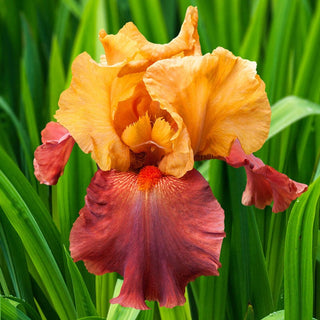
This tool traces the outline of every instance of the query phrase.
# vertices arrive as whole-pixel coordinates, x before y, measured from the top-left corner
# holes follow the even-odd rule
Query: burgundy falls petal
[[[292,201],[299,197],[299,196],[308,189],[307,185],[293,181],[287,176],[277,171],[273,168],[264,164],[262,160],[256,157],[252,154],[246,155],[243,150],[239,141],[237,139],[233,144],[229,156],[224,159],[230,165],[237,168],[243,166],[245,167],[247,178],[247,185],[242,197],[242,203],[249,206],[254,205],[260,209],[264,209],[266,205],[270,205],[273,202],[272,212],[280,212],[286,210]]]
[[[41,133],[42,137],[42,143],[35,151],[33,164],[34,164],[35,173],[36,178],[43,184],[52,185],[56,184],[59,178],[63,173],[64,168],[68,160],[75,141],[67,130],[63,126],[56,122],[49,122]]]
[[[148,166],[142,169],[139,174],[128,172],[98,170],[87,189],[86,204],[72,228],[70,238],[71,255],[75,261],[83,260],[88,270],[96,275],[114,271],[124,276],[124,282],[119,296],[111,300],[111,302],[139,309],[148,309],[145,300],[158,300],[161,306],[172,307],[185,303],[184,291],[186,284],[201,275],[218,275],[220,250],[224,236],[224,212],[214,197],[206,180],[195,170],[190,171],[181,178],[162,175],[158,167]]]

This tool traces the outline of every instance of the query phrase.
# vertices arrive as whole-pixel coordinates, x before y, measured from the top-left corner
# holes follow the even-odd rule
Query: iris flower
[[[168,44],[153,44],[146,40],[133,23],[128,23],[115,35],[108,35],[104,30],[98,34],[106,53],[98,64],[86,53],[81,54],[73,61],[71,86],[61,94],[55,118],[58,122],[50,122],[42,132],[42,145],[35,150],[35,174],[40,182],[50,185],[56,184],[64,169],[75,142],[86,153],[90,153],[98,168],[88,188],[84,206],[73,226],[70,237],[70,251],[74,261],[83,260],[89,272],[99,275],[110,272],[117,272],[125,278],[120,295],[110,301],[128,307],[147,309],[146,300],[158,300],[161,306],[170,307],[185,304],[184,287],[200,275],[218,275],[219,259],[224,234],[224,212],[212,192],[206,180],[193,168],[195,160],[220,159],[235,167],[244,166],[247,174],[247,185],[242,198],[243,204],[263,208],[273,202],[273,212],[284,211],[293,200],[306,190],[307,186],[296,182],[266,165],[251,153],[260,149],[268,136],[271,112],[264,83],[257,74],[255,63],[235,56],[227,50],[219,47],[211,53],[202,56],[197,29],[198,18],[197,7],[188,7],[179,35]]]

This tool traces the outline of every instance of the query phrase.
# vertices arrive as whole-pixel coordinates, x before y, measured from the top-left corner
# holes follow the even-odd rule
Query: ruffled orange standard
[[[144,79],[147,89],[153,100],[159,101],[162,108],[170,113],[179,126],[186,125],[191,141],[191,145],[194,153],[199,159],[204,158],[223,157],[228,155],[234,140],[238,138],[247,154],[260,149],[268,135],[270,123],[271,112],[265,89],[265,85],[256,73],[256,64],[232,55],[232,53],[222,48],[217,48],[212,54],[159,61],[152,65],[145,74]]]
[[[96,275],[114,271],[124,276],[124,282],[119,297],[112,299],[111,303],[118,303],[124,306],[147,310],[145,300],[155,300],[160,302],[160,306],[171,307],[185,303],[184,290],[188,282],[201,275],[218,275],[220,250],[224,236],[224,212],[214,197],[206,180],[195,170],[190,171],[181,179],[162,175],[158,168],[146,166],[138,174],[125,172],[111,171],[104,172],[100,170],[96,173],[87,190],[86,203],[72,229],[70,237],[70,246],[71,254],[75,261],[83,260],[88,270]]]
[[[35,151],[33,164],[35,169],[34,173],[37,179],[43,184],[52,185],[56,184],[60,176],[63,174],[64,168],[68,160],[75,142],[68,131],[64,127],[57,123],[53,122],[49,122],[41,133],[42,137],[42,143]]]
[[[169,43],[164,45],[151,43],[142,35],[134,24],[130,22],[125,25],[116,35],[109,35],[103,30],[100,31],[99,36],[100,40],[103,45],[105,50],[106,60],[109,65],[120,63],[125,61],[127,62],[121,70],[121,74],[143,71],[145,71],[147,67],[157,60],[167,59],[176,56],[201,55],[201,49],[197,30],[198,18],[197,7],[188,7],[179,35]]]

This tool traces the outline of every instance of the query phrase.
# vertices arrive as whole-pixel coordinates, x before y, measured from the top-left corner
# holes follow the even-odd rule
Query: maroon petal
[[[124,282],[119,296],[111,300],[112,303],[118,303],[123,306],[147,310],[145,300],[159,301],[161,306],[171,307],[184,304],[185,300],[184,293],[186,284],[201,275],[218,275],[220,249],[224,235],[224,212],[213,195],[207,182],[196,170],[189,171],[184,177],[163,176],[157,168],[151,166],[143,168],[138,175],[130,172],[106,171],[98,170],[88,187],[85,206],[82,210],[71,231],[70,240],[71,255],[75,261],[84,260],[88,270],[96,275],[114,271],[124,276]]]
[[[63,173],[64,168],[68,160],[75,141],[71,136],[67,129],[66,129],[58,123],[54,122],[49,122],[41,133],[43,144],[38,147],[35,151],[33,164],[35,169],[34,173],[36,177],[40,182],[48,185],[52,185],[56,184],[59,178]]]
[[[256,157],[252,154],[246,155],[243,150],[239,141],[237,139],[233,145],[229,156],[224,159],[230,165],[237,168],[244,165],[247,175],[247,185],[242,197],[242,203],[245,205],[254,205],[258,208],[263,209],[266,205],[270,205],[274,201],[272,212],[278,212],[286,210],[292,201],[299,197],[301,194],[307,190],[307,185],[293,181],[289,177],[284,174],[280,173],[273,168],[263,163],[262,160]]]

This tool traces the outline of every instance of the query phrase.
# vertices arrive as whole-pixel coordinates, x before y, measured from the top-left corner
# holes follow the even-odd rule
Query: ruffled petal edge
[[[219,257],[224,236],[224,213],[204,178],[194,169],[181,178],[163,175],[157,167],[144,167],[138,175],[132,172],[106,171],[98,170],[87,189],[86,204],[72,228],[70,238],[71,255],[75,261],[83,260],[88,270],[96,275],[114,271],[124,276],[124,282],[119,296],[111,300],[111,302],[139,309],[147,309],[145,300],[159,300],[160,306],[171,307],[185,303],[184,291],[188,282],[201,275],[218,275]]]

